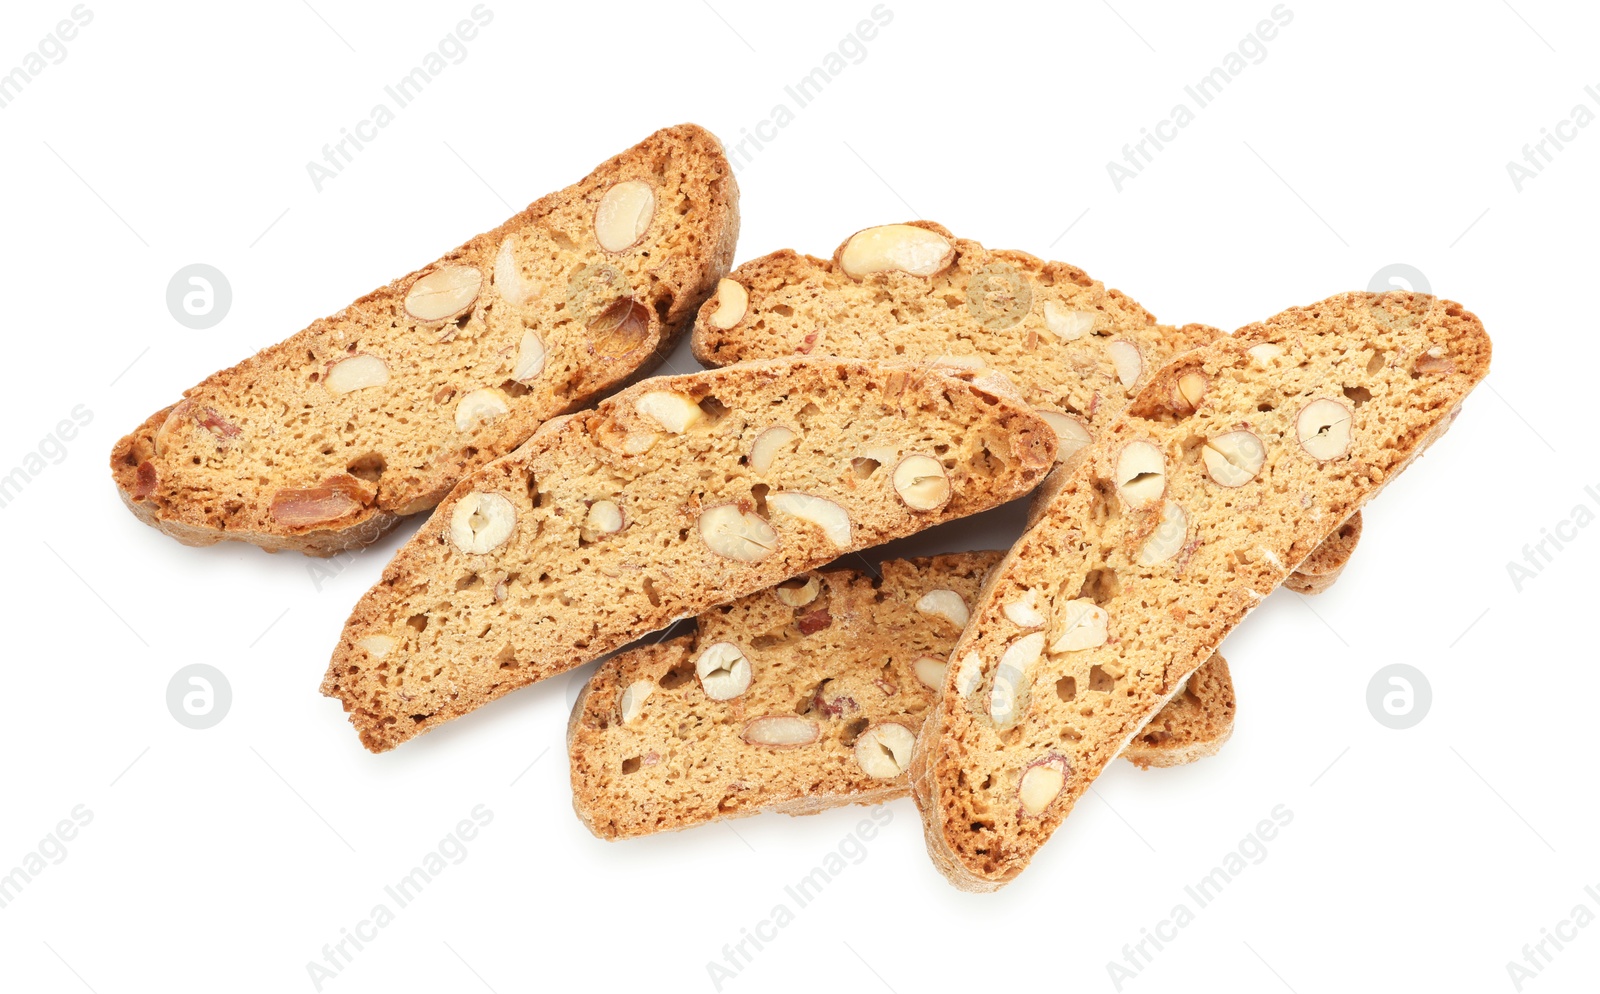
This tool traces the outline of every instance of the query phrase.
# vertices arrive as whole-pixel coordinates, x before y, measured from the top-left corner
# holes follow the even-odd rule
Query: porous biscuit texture
[[[1362,527],[1362,516],[1358,511],[1319,546],[1284,581],[1284,587],[1300,594],[1312,595],[1324,592],[1332,586],[1347,565],[1360,538]]]
[[[1415,293],[1347,294],[1287,312],[1181,357],[1154,377],[1118,421],[1078,457],[1051,505],[992,574],[953,657],[944,692],[922,728],[910,773],[932,858],[953,883],[967,890],[992,890],[1015,878],[1112,758],[1137,736],[1237,623],[1344,522],[1445,430],[1462,399],[1489,370],[1490,343],[1477,319],[1457,304]]]
[[[919,362],[966,370],[975,378],[999,374],[1059,432],[1059,460],[1069,458],[1121,414],[1132,396],[1173,357],[1224,335],[1206,325],[1165,326],[1124,293],[1108,288],[1077,267],[1015,251],[992,250],[927,220],[865,229],[846,240],[828,261],[785,249],[744,263],[726,277],[696,317],[691,341],[697,358],[711,365],[806,354]],[[1329,567],[1306,583],[1325,590],[1355,548],[1352,540],[1328,556]],[[1034,508],[1046,506],[1063,476],[1052,474],[1034,495]],[[1195,381],[1179,381],[1172,386],[1180,399]]]
[[[1024,252],[988,249],[927,220],[864,230],[846,241],[829,261],[784,250],[744,263],[724,281],[696,318],[691,340],[696,357],[710,365],[802,354],[921,362],[1000,373],[1010,380],[1025,401],[1057,418],[1069,419],[1090,433],[1116,417],[1139,387],[1172,356],[1215,339],[1222,333],[1205,325],[1164,326],[1135,301],[1068,264],[1041,260]],[[852,246],[883,231],[944,243],[942,266],[930,272],[902,259],[912,270],[890,267],[852,276],[842,261]],[[729,294],[744,300],[736,322],[726,307]],[[1064,435],[1063,457],[1088,439]]]
[[[908,793],[905,771],[913,739],[942,682],[946,662],[985,575],[1003,553],[990,551],[882,562],[878,577],[847,569],[811,573],[698,615],[693,634],[619,653],[601,664],[574,705],[567,740],[575,809],[586,826],[599,838],[618,839],[678,829],[767,810],[802,815],[849,803],[876,803]],[[1200,670],[1157,721],[1165,731],[1151,731],[1131,745],[1127,758],[1144,766],[1170,766],[1211,754],[1231,732],[1233,690],[1220,657]],[[762,729],[789,731],[798,742],[765,743]]]
[[[1237,708],[1235,692],[1226,660],[1218,653],[1204,663],[1143,729],[1131,739],[1121,757],[1144,769],[1170,767],[1190,763],[1217,753],[1232,735]]]
[[[703,373],[646,380],[530,439],[521,449],[462,480],[354,609],[324,679],[323,692],[342,701],[368,749],[385,750],[527,683],[570,669],[648,633],[859,550],[998,505],[1032,489],[1053,463],[1055,435],[1028,407],[936,371],[828,358],[753,363]]]
[[[401,516],[428,510],[463,476],[521,445],[545,419],[585,405],[656,364],[731,263],[738,230],[738,185],[715,137],[693,124],[664,129],[605,163],[577,184],[542,198],[503,224],[229,369],[213,374],[116,443],[110,464],[121,498],[139,519],[190,545],[236,540],[323,556],[370,543]]]

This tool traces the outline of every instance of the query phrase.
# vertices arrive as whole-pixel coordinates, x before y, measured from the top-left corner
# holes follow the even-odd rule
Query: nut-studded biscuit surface
[[[537,201],[501,225],[238,365],[207,378],[118,442],[111,456],[113,474],[123,500],[140,519],[187,544],[204,545],[227,539],[324,556],[373,541],[399,516],[431,509],[462,476],[517,447],[546,419],[583,405],[656,364],[731,263],[738,230],[737,185],[715,136],[691,124],[665,129],[603,164],[581,182]]]
[[[576,812],[597,837],[615,839],[673,830],[766,810],[805,814],[848,803],[873,803],[907,794],[906,768],[913,739],[943,680],[946,661],[987,572],[1002,557],[999,551],[882,562],[880,578],[845,569],[808,574],[699,615],[694,634],[620,653],[600,665],[574,707],[567,734]],[[1198,672],[1157,721],[1165,731],[1136,740],[1127,756],[1140,765],[1176,765],[1214,752],[1231,732],[1233,693],[1225,663],[1218,656]]]
[[[324,693],[342,700],[367,747],[379,752],[518,687],[592,660],[644,634],[859,550],[1001,504],[1034,488],[1052,464],[1056,439],[1048,424],[1023,405],[937,371],[830,358],[767,362],[644,381],[530,439],[524,447],[465,479],[397,556],[351,614],[323,684]]]
[[[931,857],[953,883],[968,890],[992,890],[1014,879],[1104,768],[1215,650],[1224,636],[1307,556],[1450,425],[1451,413],[1488,370],[1491,346],[1478,319],[1455,304],[1416,293],[1345,294],[1284,313],[1182,357],[1155,376],[1120,419],[1079,455],[1051,506],[995,569],[953,655],[943,694],[923,726],[911,772]]]
[[[746,262],[723,279],[695,319],[692,342],[696,356],[711,365],[805,354],[908,361],[998,372],[1058,430],[1058,459],[1065,461],[1120,415],[1131,397],[1173,356],[1217,339],[1223,333],[1206,325],[1165,326],[1136,302],[1069,264],[1043,261],[1024,252],[989,249],[930,221],[866,228],[847,239],[829,261],[784,250]],[[1326,554],[1326,569],[1305,583],[1307,593],[1327,588],[1354,550],[1353,539]],[[1054,476],[1041,487],[1034,500],[1045,504],[1059,482]],[[1173,385],[1179,391],[1193,388],[1193,380]]]
[[[1041,410],[1062,436],[1060,459],[1068,457],[1121,412],[1129,399],[1171,356],[1214,340],[1221,332],[1205,325],[1164,326],[1135,301],[1068,264],[1044,261],[1023,252],[987,249],[930,221],[867,228],[848,239],[828,261],[784,250],[745,263],[719,283],[716,295],[702,306],[691,335],[695,356],[709,365],[804,354],[933,363],[961,368],[995,370],[1010,379],[1024,400]]]

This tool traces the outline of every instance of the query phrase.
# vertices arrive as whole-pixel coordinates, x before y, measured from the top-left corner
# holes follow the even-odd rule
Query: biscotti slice
[[[828,261],[784,250],[746,262],[719,283],[716,294],[700,308],[691,337],[695,356],[711,365],[805,354],[908,361],[1001,373],[1059,432],[1058,459],[1065,460],[1117,418],[1135,393],[1174,356],[1217,339],[1223,332],[1204,325],[1164,326],[1135,301],[1068,264],[1044,261],[1020,251],[991,250],[930,221],[866,228],[847,239]],[[1053,477],[1040,488],[1035,502],[1046,502],[1057,482]],[[1336,554],[1341,567],[1353,550],[1353,541]],[[1193,385],[1182,381],[1174,387],[1181,394]],[[1337,570],[1321,574],[1330,585]]]
[[[1236,711],[1236,699],[1230,671],[1224,657],[1216,653],[1188,678],[1148,724],[1129,743],[1120,755],[1142,769],[1161,768],[1187,764],[1216,754],[1232,735]]]
[[[768,361],[644,381],[530,439],[524,447],[465,479],[396,557],[348,620],[322,687],[342,700],[366,747],[380,752],[521,686],[592,660],[649,632],[854,552],[1004,503],[1034,487],[1053,462],[1055,435],[1029,407],[935,371],[833,359]]]
[[[847,239],[828,261],[785,250],[748,261],[719,283],[716,294],[700,308],[691,337],[695,356],[710,365],[805,354],[930,363],[958,368],[994,370],[1008,378],[1025,401],[1039,409],[1061,434],[1060,458],[1064,460],[1119,415],[1129,399],[1170,357],[1214,340],[1223,333],[1206,325],[1166,326],[1133,300],[1068,264],[1044,261],[1021,251],[991,250],[928,220],[866,228]]]
[[[1362,526],[1361,516],[1359,512],[1345,522],[1284,580],[1284,587],[1297,593],[1312,595],[1324,592],[1332,586],[1347,564],[1360,537]]]
[[[1051,506],[995,569],[953,654],[945,689],[922,729],[910,771],[932,858],[957,887],[992,891],[1017,875],[1111,759],[1136,737],[1236,624],[1320,544],[1448,426],[1451,413],[1489,369],[1490,343],[1477,319],[1458,305],[1417,293],[1348,294],[1286,312],[1184,356],[1155,376],[1121,418],[1065,468],[1070,474]]]
[[[1317,595],[1331,588],[1353,555],[1361,534],[1363,518],[1361,511],[1357,511],[1290,573],[1283,585],[1288,589],[1304,595]],[[1056,496],[1069,480],[1071,475],[1052,472],[1030,497],[1026,526],[1031,527],[1044,517]]]
[[[881,563],[879,578],[846,569],[811,573],[701,614],[692,634],[620,653],[601,664],[575,704],[567,732],[575,811],[599,838],[616,840],[770,810],[802,815],[849,803],[880,802],[908,793],[905,771],[911,744],[942,681],[945,665],[984,577],[1003,553],[977,552]],[[1189,693],[1178,696],[1156,720],[1167,730],[1160,738],[1154,732],[1131,745],[1128,758],[1141,765],[1174,765],[1211,754],[1231,732],[1234,692],[1219,656],[1190,679]]]
[[[542,198],[511,219],[230,369],[213,374],[116,444],[110,467],[123,500],[139,519],[191,546],[231,539],[323,556],[372,542],[400,516],[429,510],[465,475],[520,445],[547,418],[581,407],[657,363],[730,265],[738,232],[737,185],[717,139],[695,125],[662,129],[566,189]]]

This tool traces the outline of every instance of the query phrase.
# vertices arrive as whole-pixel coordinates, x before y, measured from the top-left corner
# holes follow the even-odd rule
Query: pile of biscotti
[[[1279,583],[1309,594],[1331,585],[1360,538],[1360,508],[1443,432],[1490,363],[1482,324],[1457,304],[1416,293],[1344,293],[1226,334],[1202,325],[1169,326],[1075,267],[985,247],[923,220],[860,230],[826,260],[780,250],[730,271],[738,230],[737,184],[714,136],[688,124],[663,130],[486,233],[189,390],[118,442],[110,462],[121,497],[139,519],[190,545],[230,540],[324,556],[368,544],[404,516],[432,512],[348,617],[321,689],[341,701],[366,748],[382,752],[518,688],[606,656],[573,708],[568,736],[575,809],[594,835],[615,840],[769,810],[802,813],[910,794],[921,811],[932,861],[959,888],[992,890],[1015,878],[1108,763],[1120,756],[1142,767],[1180,765],[1217,752],[1231,732],[1236,700],[1220,642]],[[975,550],[860,569],[823,568],[853,553],[1032,494],[1030,525],[1011,550]],[[647,377],[690,325],[702,373]]]

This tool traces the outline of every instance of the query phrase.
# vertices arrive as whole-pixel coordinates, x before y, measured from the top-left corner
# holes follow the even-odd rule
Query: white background
[[[573,679],[538,684],[385,756],[369,756],[318,683],[344,616],[410,527],[315,584],[305,558],[235,545],[189,550],[139,524],[118,504],[105,461],[114,439],[195,382],[460,242],[661,126],[692,119],[734,143],[870,14],[872,2],[490,4],[494,22],[320,194],[305,169],[471,11],[471,2],[101,5],[92,22],[1,114],[0,251],[8,332],[0,474],[20,464],[78,403],[94,420],[0,515],[9,631],[0,744],[0,874],[22,861],[77,804],[94,819],[0,914],[0,988],[22,991],[313,991],[307,969],[479,803],[493,822],[323,990],[714,990],[706,965],[785,902],[796,915],[723,990],[1115,990],[1107,969],[1278,805],[1293,822],[1123,990],[1516,990],[1505,963],[1596,896],[1593,634],[1600,528],[1588,527],[1518,592],[1505,565],[1583,504],[1600,511],[1593,405],[1598,359],[1593,298],[1600,126],[1587,127],[1518,193],[1505,167],[1600,86],[1595,12],[1548,0],[1417,5],[1289,0],[1293,22],[1120,193],[1105,170],[1270,13],[1271,1],[928,5],[889,0],[893,22],[743,170],[741,261],[786,246],[824,256],[858,227],[923,215],[984,243],[1074,262],[1171,321],[1238,325],[1368,283],[1382,266],[1403,261],[1481,317],[1496,341],[1494,371],[1446,438],[1369,509],[1363,546],[1335,589],[1315,600],[1279,591],[1226,642],[1241,702],[1237,732],[1218,758],[1149,774],[1116,763],[1018,882],[994,896],[961,895],[930,868],[910,801],[815,902],[798,910],[784,892],[852,834],[867,810],[755,819],[615,845],[593,840],[571,813],[562,738]],[[194,261],[219,267],[233,284],[232,313],[208,332],[180,327],[164,305],[168,278]],[[233,687],[232,712],[212,730],[180,727],[163,700],[173,672],[196,661],[220,667]],[[1396,661],[1420,667],[1433,686],[1432,712],[1409,731],[1382,728],[1364,703],[1371,675]],[[1600,927],[1586,927],[1523,990],[1576,990],[1600,973]],[[20,63],[72,4],[8,4],[0,71]],[[1004,513],[913,539],[917,551],[1003,545],[1018,519]]]

